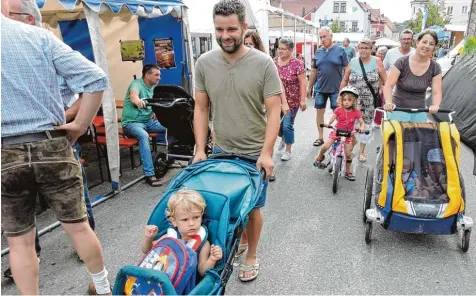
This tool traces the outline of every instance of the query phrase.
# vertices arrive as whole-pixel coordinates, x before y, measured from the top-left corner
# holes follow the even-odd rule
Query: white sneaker
[[[282,151],[285,147],[285,143],[282,139],[278,147],[278,151]]]
[[[287,161],[291,159],[291,152],[289,152],[285,151],[282,156],[281,159],[283,161]]]

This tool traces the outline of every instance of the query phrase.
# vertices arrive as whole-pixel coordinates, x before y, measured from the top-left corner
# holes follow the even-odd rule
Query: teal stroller
[[[201,193],[207,203],[207,207],[203,217],[203,224],[208,230],[208,241],[221,247],[223,251],[223,257],[216,265],[214,269],[208,270],[202,279],[191,275],[188,283],[178,281],[175,279],[189,276],[182,267],[192,261],[187,259],[187,254],[174,256],[172,264],[182,266],[172,274],[159,270],[137,266],[126,266],[121,268],[117,275],[113,295],[137,295],[141,294],[158,295],[174,295],[178,294],[199,295],[223,295],[228,281],[233,271],[233,260],[238,249],[240,237],[248,221],[248,214],[254,207],[263,189],[263,176],[254,165],[256,161],[253,157],[241,155],[217,154],[212,156],[207,160],[190,165],[173,178],[166,190],[164,196],[158,203],[152,213],[147,224],[158,226],[159,232],[154,240],[163,236],[166,232],[170,222],[166,219],[165,213],[168,200],[172,194],[183,188],[192,189]],[[182,286],[184,285],[192,288],[187,289]]]

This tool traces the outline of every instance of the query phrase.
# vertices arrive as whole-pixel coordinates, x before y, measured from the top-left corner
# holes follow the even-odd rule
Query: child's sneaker
[[[345,176],[346,179],[350,181],[355,181],[355,176],[351,173],[353,172],[347,172]]]
[[[285,147],[285,143],[282,139],[278,147],[278,151],[282,151]]]
[[[313,164],[314,166],[319,168],[322,169],[326,168],[326,164],[324,163],[325,157],[323,156],[321,160],[319,160],[316,158]]]
[[[287,161],[291,159],[291,152],[289,152],[285,151],[282,156],[281,159],[283,161]]]

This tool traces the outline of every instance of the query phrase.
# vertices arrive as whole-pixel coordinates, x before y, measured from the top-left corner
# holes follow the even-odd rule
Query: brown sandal
[[[146,176],[146,183],[153,187],[158,187],[162,186],[162,183],[154,176]]]

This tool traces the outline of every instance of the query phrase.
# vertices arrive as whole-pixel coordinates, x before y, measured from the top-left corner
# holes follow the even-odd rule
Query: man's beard
[[[238,51],[243,42],[243,36],[240,36],[239,40],[231,38],[228,39],[233,40],[233,44],[229,46],[225,46],[223,43],[221,38],[217,38],[217,42],[218,44],[222,49],[224,51],[229,54],[232,54]]]

